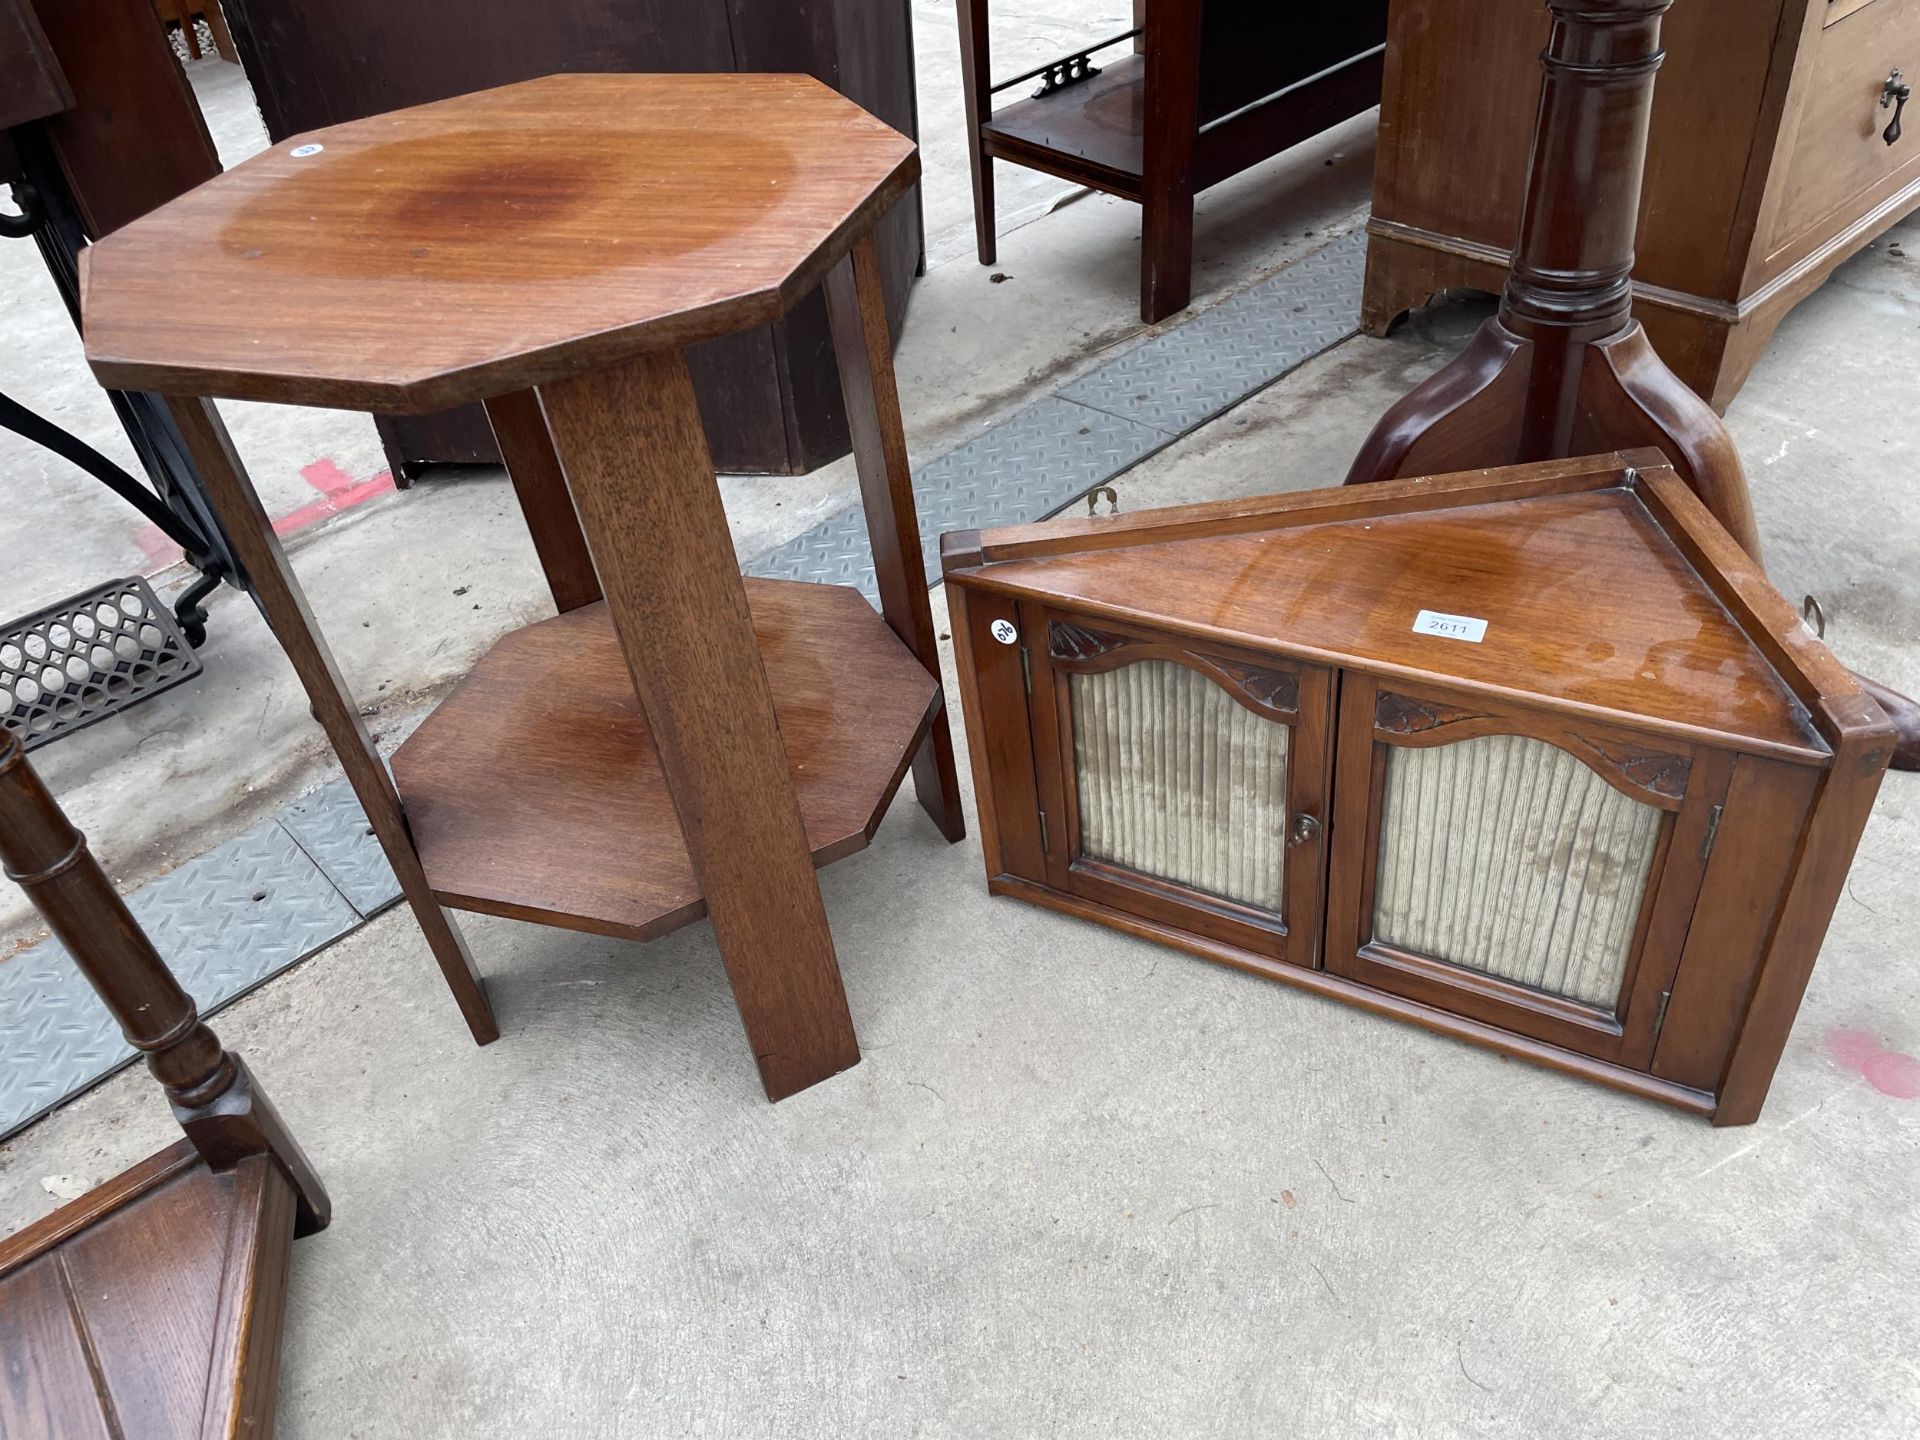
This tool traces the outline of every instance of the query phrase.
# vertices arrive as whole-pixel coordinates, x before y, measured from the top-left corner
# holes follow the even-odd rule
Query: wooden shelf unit
[[[858,1062],[859,1053],[814,868],[863,845],[909,765],[919,803],[951,842],[965,834],[890,346],[876,225],[919,175],[913,143],[807,75],[560,74],[292,137],[98,242],[82,259],[88,361],[102,380],[179,396],[209,395],[415,414],[483,401],[559,614],[502,639],[386,769],[324,644],[266,515],[208,402],[176,399],[169,407],[279,638],[295,666],[476,1042],[500,1033],[483,980],[446,906],[641,939],[708,915],[766,1093],[776,1101]],[[768,325],[824,291],[882,609],[878,616],[851,590],[741,581],[685,354],[690,346]],[[217,313],[182,304],[181,273],[224,297]]]
[[[988,0],[961,0],[958,13],[979,263],[993,264],[997,254],[992,165],[998,159],[1058,176],[1143,205],[1141,318],[1153,324],[1186,307],[1190,296],[1194,195],[1378,102],[1385,50],[1386,0],[1358,0],[1338,6],[1275,7],[1246,0],[1154,0],[1137,8],[1135,29],[1005,82],[992,82]],[[1042,90],[995,110],[994,97],[1037,79]],[[1138,39],[1135,51],[1115,49]]]

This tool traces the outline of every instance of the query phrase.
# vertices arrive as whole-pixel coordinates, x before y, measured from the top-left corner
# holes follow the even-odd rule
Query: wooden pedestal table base
[[[1757,561],[1762,554],[1747,482],[1732,438],[1720,418],[1662,363],[1631,313],[1633,249],[1655,73],[1660,65],[1659,27],[1670,0],[1548,0],[1552,21],[1520,235],[1499,309],[1458,357],[1388,410],[1364,443],[1346,479],[1351,484],[1650,446],[1659,447],[1725,528]],[[1900,736],[1894,767],[1920,770],[1920,705],[1876,683],[1862,681],[1894,721]]]
[[[499,1033],[479,975],[443,906],[640,939],[709,914],[767,1095],[777,1100],[856,1062],[859,1055],[813,868],[864,846],[911,764],[919,800],[950,841],[964,829],[872,230],[919,174],[913,144],[808,77],[739,75],[560,75],[336,127],[284,142],[100,242],[88,254],[84,312],[91,364],[104,381],[185,396],[217,395],[407,414],[484,401],[559,615],[505,636],[398,752],[389,778],[212,408],[197,397],[173,402],[195,459],[477,1041]],[[824,282],[882,603],[879,617],[849,589],[742,583],[684,361],[685,346],[772,323]],[[166,278],[187,272],[224,296],[213,322]]]

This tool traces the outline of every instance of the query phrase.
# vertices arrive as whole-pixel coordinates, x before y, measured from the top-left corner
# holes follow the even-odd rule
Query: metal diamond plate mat
[[[189,862],[129,897],[129,907],[203,1013],[210,1013],[360,924],[360,917],[275,819]],[[129,1061],[135,1055],[58,941],[48,940],[0,966],[0,1034],[7,1041],[0,1053],[0,1139]]]
[[[938,537],[946,531],[1017,523],[1044,518],[1357,330],[1365,252],[1364,233],[1346,236],[1188,322],[1162,332],[915,472],[915,491],[927,574],[938,578]],[[750,575],[852,585],[874,601],[877,597],[862,511],[856,504],[743,567]]]
[[[348,782],[343,777],[288,805],[278,817],[282,826],[360,915],[368,918],[401,898],[400,886]]]
[[[927,574],[938,577],[938,536],[946,531],[1040,519],[1168,442],[1168,435],[1147,426],[1051,395],[919,469],[913,478]],[[853,585],[874,600],[876,593],[862,510],[857,504],[745,566],[748,575]]]
[[[1358,330],[1366,246],[1363,232],[1354,232],[1189,321],[1158,334],[1063,388],[1059,394],[1082,404],[1153,427],[1173,438],[1187,432]]]

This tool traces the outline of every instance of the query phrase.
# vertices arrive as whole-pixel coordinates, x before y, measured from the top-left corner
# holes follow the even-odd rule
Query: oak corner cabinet
[[[1910,82],[1920,71],[1920,0],[1684,0],[1663,17],[1665,57],[1656,83],[1636,246],[1635,311],[1662,360],[1718,411],[1731,402],[1785,314],[1845,260],[1920,204],[1920,130],[1904,122]],[[1519,222],[1548,10],[1537,0],[1391,0],[1364,304],[1365,328],[1381,335],[1398,315],[1448,286],[1500,291]]]
[[[945,536],[943,553],[990,888],[1733,1124],[1756,1119],[1892,749],[1889,723],[1655,451]]]

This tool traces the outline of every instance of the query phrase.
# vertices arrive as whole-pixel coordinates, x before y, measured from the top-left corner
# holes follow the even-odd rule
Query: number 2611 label
[[[1411,628],[1414,633],[1443,637],[1477,644],[1483,641],[1489,623],[1482,618],[1424,610],[1420,610]]]

